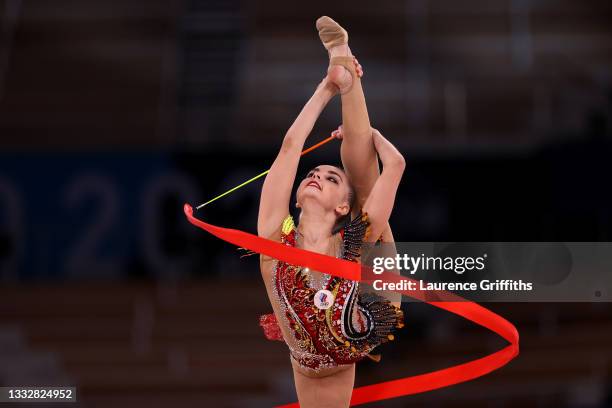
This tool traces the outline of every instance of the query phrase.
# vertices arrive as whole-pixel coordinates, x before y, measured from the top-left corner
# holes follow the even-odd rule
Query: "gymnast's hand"
[[[357,75],[359,78],[363,77],[364,73],[362,65],[358,62],[357,58],[353,56],[353,60],[354,62],[355,68]]]
[[[344,139],[343,138],[343,128],[341,124],[337,129],[332,132],[332,136],[337,139],[340,140]]]
[[[326,88],[332,87],[334,94],[338,94],[340,89],[336,83],[330,79],[329,74],[323,78],[323,79],[316,89],[319,89],[323,87]],[[358,77],[361,78],[363,77],[364,73],[362,65],[358,62],[357,58],[353,56],[353,62],[355,67],[355,71]]]

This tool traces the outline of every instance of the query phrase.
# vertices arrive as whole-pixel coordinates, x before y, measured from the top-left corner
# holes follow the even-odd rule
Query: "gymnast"
[[[348,33],[331,18],[323,16],[316,23],[320,38],[330,57],[327,73],[284,136],[280,150],[262,186],[257,227],[258,235],[291,246],[360,263],[362,243],[367,242],[393,242],[393,236],[388,222],[405,165],[404,157],[379,131],[371,127],[361,83],[363,69],[348,47]],[[282,262],[260,254],[261,272],[274,313],[260,317],[260,322],[269,339],[283,340],[288,346],[300,407],[349,407],[355,376],[355,363],[364,358],[379,359],[372,351],[376,346],[394,339],[395,329],[403,327],[403,315],[398,302],[362,289],[359,283]],[[330,165],[320,165],[312,168],[298,186],[295,205],[300,211],[297,225],[289,212],[291,194],[303,146],[322,110],[339,93],[342,109],[342,125],[332,134],[341,141],[341,168]],[[379,170],[378,157],[384,167]]]

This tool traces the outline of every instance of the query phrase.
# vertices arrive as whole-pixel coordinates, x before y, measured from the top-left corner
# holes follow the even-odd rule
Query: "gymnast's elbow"
[[[300,144],[300,139],[293,131],[289,130],[283,139],[280,151],[284,153],[292,153],[296,151],[300,151],[303,146],[303,140]]]
[[[289,132],[288,132],[283,139],[281,147],[281,151],[286,151],[284,152],[290,151],[294,148],[296,144],[295,137]]]
[[[392,171],[395,173],[403,174],[406,166],[406,162],[404,157],[399,151],[395,151],[383,164],[385,170]]]

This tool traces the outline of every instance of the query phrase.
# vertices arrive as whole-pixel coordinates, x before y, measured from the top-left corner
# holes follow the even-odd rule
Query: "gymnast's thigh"
[[[321,373],[317,376],[313,376],[299,366],[297,362],[292,358],[292,363],[296,390],[301,408],[344,408],[349,406],[354,384],[355,372],[355,363],[345,367],[339,367],[328,372]]]

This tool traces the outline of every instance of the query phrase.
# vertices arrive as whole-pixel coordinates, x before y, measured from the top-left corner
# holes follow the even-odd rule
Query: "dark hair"
[[[349,210],[347,214],[340,217],[338,219],[332,230],[332,235],[337,233],[345,227],[351,220],[351,213],[356,201],[356,195],[355,190],[352,185],[347,178],[346,182],[349,189],[348,198],[349,206]],[[346,171],[340,166],[335,166],[343,171],[346,176]]]

